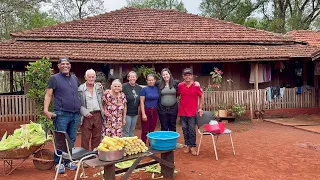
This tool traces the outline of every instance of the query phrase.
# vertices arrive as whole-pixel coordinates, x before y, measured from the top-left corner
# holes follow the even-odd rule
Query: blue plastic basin
[[[149,140],[151,147],[152,148],[156,150],[172,150],[176,148],[177,141],[180,135],[179,133],[171,131],[156,131],[154,132],[148,133],[147,136]]]

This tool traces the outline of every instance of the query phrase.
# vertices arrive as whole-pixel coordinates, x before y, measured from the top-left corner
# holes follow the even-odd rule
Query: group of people
[[[146,79],[148,86],[142,87],[136,83],[137,75],[133,70],[127,74],[128,82],[123,84],[117,79],[112,82],[110,89],[105,90],[100,83],[96,83],[96,72],[92,69],[87,70],[85,74],[86,83],[80,84],[76,76],[70,73],[71,64],[68,58],[60,58],[58,62],[58,67],[60,72],[51,76],[48,82],[44,103],[44,113],[48,119],[53,119],[55,130],[66,132],[70,138],[73,146],[76,139],[76,135],[79,122],[81,126],[81,146],[88,150],[96,148],[99,144],[103,136],[110,136],[127,137],[134,136],[135,127],[137,122],[139,109],[141,113],[141,139],[147,144],[147,134],[154,131],[159,118],[161,126],[161,131],[176,131],[176,126],[177,116],[180,116],[186,149],[183,151],[196,156],[196,134],[195,129],[197,112],[202,117],[202,112],[203,99],[202,90],[198,82],[194,82],[192,69],[188,68],[183,70],[183,83],[173,79],[170,70],[166,68],[161,71],[161,76],[158,82],[154,74],[149,74]],[[64,173],[66,168],[74,170],[78,167],[69,161],[65,161],[61,166],[55,169],[60,173]],[[52,97],[54,97],[54,102],[53,104],[54,112],[49,112],[49,107]],[[55,163],[59,164],[59,158],[55,155]],[[179,104],[177,98],[180,97]]]

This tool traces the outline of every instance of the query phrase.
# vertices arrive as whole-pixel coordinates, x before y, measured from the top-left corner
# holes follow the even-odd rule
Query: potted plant
[[[138,84],[142,85],[146,85],[146,79],[149,74],[151,74],[155,75],[156,79],[159,79],[160,78],[160,74],[156,72],[154,68],[145,66],[143,65],[139,66],[141,67],[134,68],[132,69],[136,72],[138,80],[137,79],[138,83]]]
[[[227,105],[224,103],[220,103],[217,108],[218,108],[218,116],[221,117],[227,117],[228,114],[227,109]]]
[[[219,116],[219,111],[217,110],[215,110],[212,112],[213,116],[214,118],[215,116],[215,118]]]
[[[234,104],[232,107],[232,109],[236,116],[239,117],[243,115],[244,113],[245,115],[246,110],[245,106],[241,104]]]

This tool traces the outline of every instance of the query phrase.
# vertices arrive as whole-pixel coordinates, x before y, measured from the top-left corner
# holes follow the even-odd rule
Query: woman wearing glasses
[[[123,92],[126,96],[127,102],[126,124],[123,128],[123,136],[126,137],[133,137],[136,124],[138,117],[138,108],[140,104],[140,100],[139,95],[142,88],[136,83],[137,77],[137,76],[136,72],[132,71],[130,72],[129,72],[127,76],[128,82],[123,84]]]

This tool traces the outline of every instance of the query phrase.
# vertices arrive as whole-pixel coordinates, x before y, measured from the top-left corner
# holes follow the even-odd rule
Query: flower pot
[[[228,110],[218,110],[219,117],[227,117],[228,112],[226,111]]]

